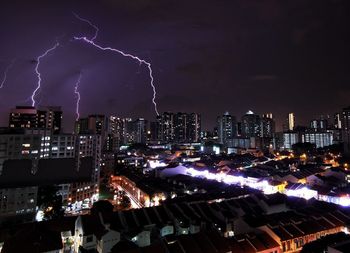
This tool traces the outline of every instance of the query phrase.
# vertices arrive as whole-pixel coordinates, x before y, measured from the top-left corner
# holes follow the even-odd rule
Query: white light
[[[35,221],[36,220],[38,222],[42,221],[44,217],[44,212],[40,210],[36,213]]]
[[[149,160],[149,164],[150,168],[155,169],[153,168],[162,167],[166,167],[167,165],[167,164],[163,162],[159,162],[158,160]]]

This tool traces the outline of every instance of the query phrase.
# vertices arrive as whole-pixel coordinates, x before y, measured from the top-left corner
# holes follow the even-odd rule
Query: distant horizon
[[[267,112],[259,114],[251,110],[247,110],[246,113],[239,116],[233,114],[229,112],[231,116],[234,116],[239,123],[242,116],[246,115],[247,112],[252,111],[256,115],[262,116],[264,114],[269,114],[271,113],[276,124],[276,132],[283,132],[283,126],[286,122],[288,114],[294,112],[289,112],[285,113],[285,118],[280,117],[276,118],[275,114],[271,112]],[[68,130],[63,130],[67,133],[70,132],[74,132],[74,125],[76,121],[74,119],[71,124],[64,118],[65,112],[60,105],[39,105],[34,109],[49,107],[60,107],[62,110],[62,129],[70,129]],[[98,113],[88,113],[87,115],[83,115],[79,118],[86,118],[92,115],[103,115],[107,117],[113,116],[119,118],[130,118],[133,120],[140,118],[143,118],[150,122],[156,121],[156,117],[155,115],[152,121],[148,118],[143,116],[139,116],[134,117],[130,116],[122,116],[110,114]],[[310,121],[317,119],[319,119],[326,114],[321,114],[317,117],[311,118],[302,123],[298,120],[298,116],[294,113],[296,118],[295,125],[296,127],[300,126],[301,127],[309,127]],[[340,113],[344,109],[350,107],[350,106],[345,106],[340,109],[332,114],[325,115],[330,117],[325,119],[331,119],[331,123],[333,123],[335,114]],[[216,126],[216,119],[212,123],[213,127],[209,129],[203,127],[203,114],[199,113],[201,115],[202,127],[202,131],[207,131],[212,132]],[[172,113],[198,113],[191,111],[160,111],[160,115],[166,112]],[[7,116],[9,115],[11,109],[15,109],[17,107],[23,107],[34,108],[30,105],[16,105],[9,110]],[[1,127],[8,127],[8,116],[7,118],[7,124],[0,126]],[[228,111],[224,111],[223,113],[217,115],[217,117],[223,115]]]

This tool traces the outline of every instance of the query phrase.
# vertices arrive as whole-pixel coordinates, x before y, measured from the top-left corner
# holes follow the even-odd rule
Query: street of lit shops
[[[204,178],[210,180],[214,180],[228,184],[233,185],[238,185],[242,187],[246,186],[261,191],[265,194],[273,194],[278,192],[286,195],[291,197],[295,197],[302,198],[308,200],[313,198],[318,200],[343,206],[350,206],[350,199],[349,195],[335,196],[336,197],[321,195],[315,190],[310,189],[306,184],[300,184],[300,186],[294,189],[285,189],[285,187],[279,187],[271,184],[267,179],[261,180],[254,178],[244,177],[240,175],[230,175],[222,172],[216,173],[212,173],[207,170],[197,170],[193,168],[188,168],[186,172],[189,176]],[[294,156],[292,153],[288,156],[283,156],[278,154],[274,159],[269,159],[263,162],[258,162],[251,165],[238,168],[241,170],[249,169],[260,164],[263,164],[273,160],[277,161],[286,158],[293,158]],[[300,156],[300,160],[306,161],[308,155],[304,154]],[[348,165],[346,163],[344,166],[345,170],[347,170]],[[288,182],[281,182],[286,186]],[[282,188],[284,190],[279,190]]]
[[[307,199],[315,198],[319,200],[337,204],[344,206],[350,206],[350,200],[349,196],[342,196],[335,200],[330,197],[319,195],[317,191],[311,190],[306,184],[302,185],[297,189],[292,189],[286,190],[285,187],[288,182],[282,182],[283,185],[272,185],[268,179],[260,179],[241,176],[240,173],[235,174],[225,173],[223,171],[219,172],[209,172],[209,170],[197,170],[190,167],[186,170],[186,174],[193,177],[198,177],[213,180],[231,185],[237,185],[243,187],[248,187],[261,191],[265,194],[273,194],[278,192],[287,195]],[[132,181],[118,180],[110,180],[109,186],[112,196],[107,199],[118,209],[141,208],[145,207],[148,203],[143,203],[139,200],[144,200],[137,191],[137,188]],[[295,158],[293,153],[283,154],[276,153],[274,158],[268,158],[264,161],[256,162],[250,165],[239,167],[238,170],[243,172],[260,165],[273,161],[279,161],[285,159],[290,159]],[[66,210],[66,216],[86,214],[89,213],[89,209],[75,208],[76,209]],[[330,154],[328,159],[324,160],[333,167],[339,165],[336,161],[337,155]],[[128,207],[122,207],[121,203],[124,197],[131,201]],[[306,154],[302,154],[299,158],[301,162],[306,163],[308,158]],[[347,164],[343,166],[347,170]]]
[[[130,208],[134,209],[136,208],[140,208],[144,207],[136,198],[125,189],[115,183],[112,183],[113,188],[115,191],[115,193],[121,192],[125,193],[125,195],[129,198],[130,202]],[[114,195],[114,200],[113,198],[112,204],[115,205],[115,206],[120,204],[117,195]]]

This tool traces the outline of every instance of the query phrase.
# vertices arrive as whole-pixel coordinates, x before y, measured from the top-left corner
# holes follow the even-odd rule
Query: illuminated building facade
[[[306,142],[312,143],[316,145],[316,148],[319,148],[332,145],[334,144],[333,139],[333,132],[329,130],[328,131],[316,132],[306,132],[302,134],[302,141],[303,143]]]
[[[130,118],[121,118],[114,116],[110,116],[109,119],[108,129],[107,144],[107,150],[110,151],[114,151],[118,149],[121,145],[126,145],[132,143],[133,143],[133,120]]]
[[[147,121],[143,118],[137,118],[133,123],[132,129],[133,141],[135,143],[146,143],[147,137]]]
[[[170,143],[174,141],[175,137],[174,118],[174,114],[169,112],[165,112],[161,115],[157,116],[157,121],[159,125],[159,129],[158,129],[160,133],[159,136],[162,142]]]
[[[175,114],[170,112],[164,112],[163,114],[157,117],[157,122],[151,123],[151,139],[154,141],[159,141],[167,143],[173,143],[200,142],[201,126],[201,116],[196,113],[187,113],[179,112]]]
[[[242,132],[242,136],[245,137],[261,137],[261,121],[260,116],[255,114],[251,111],[249,111],[244,115],[243,114],[241,122]]]
[[[261,119],[261,124],[260,128],[261,132],[261,137],[266,138],[264,137],[270,138],[274,137],[275,129],[275,122],[271,113],[267,114],[264,114]]]
[[[323,118],[319,119],[316,119],[311,121],[310,124],[310,128],[316,131],[326,131],[324,130],[328,129],[328,121],[326,119],[322,119]]]
[[[43,107],[39,109],[29,106],[16,106],[16,108],[11,110],[9,118],[9,127],[19,129],[31,129],[35,128],[40,129],[49,129],[55,134],[61,133],[61,128],[62,112],[61,107]]]
[[[295,127],[295,114],[293,113],[289,113],[288,116],[287,124],[288,128],[289,131],[293,131]]]
[[[230,140],[237,135],[236,132],[237,130],[236,125],[236,121],[235,117],[232,116],[228,113],[230,112],[225,112],[223,115],[218,117],[217,119],[218,139],[219,143],[226,145],[227,145],[229,140]]]
[[[100,135],[78,135],[76,138],[76,151],[77,167],[79,170],[80,164],[80,159],[86,157],[92,157],[93,161],[93,167],[92,178],[90,182],[82,183],[76,183],[71,185],[69,196],[69,202],[73,203],[77,201],[77,202],[82,201],[93,198],[96,199],[98,198],[99,188],[99,182],[101,162],[102,141]]]
[[[342,129],[342,114],[340,113],[336,113],[334,116],[334,128],[337,129]]]
[[[201,115],[196,113],[193,113],[189,114],[189,126],[188,133],[189,131],[188,137],[188,141],[191,142],[200,142],[201,134]]]
[[[72,202],[83,200],[87,198],[91,198],[98,192],[99,184],[100,163],[101,155],[101,137],[98,135],[84,135],[78,136],[71,134],[51,134],[51,130],[35,129],[26,129],[15,134],[0,134],[0,176],[5,161],[11,159],[30,159],[32,163],[31,169],[33,173],[36,173],[40,159],[57,159],[74,158],[77,160],[76,165],[76,170],[79,170],[80,162],[80,158],[85,157],[93,157],[93,169],[92,178],[90,182],[74,184],[65,184],[59,185],[59,194],[63,197],[63,201]]]
[[[283,139],[283,144],[282,149],[288,150],[292,150],[292,146],[297,143],[299,142],[299,134],[297,132],[293,132],[292,131],[288,132],[284,132],[282,137]]]
[[[163,202],[166,198],[166,194],[160,191],[155,191],[150,187],[146,185],[136,183],[127,177],[122,175],[120,176],[115,176],[112,178],[112,182],[120,188],[127,192],[130,197],[141,207],[143,207],[158,206],[163,199]]]

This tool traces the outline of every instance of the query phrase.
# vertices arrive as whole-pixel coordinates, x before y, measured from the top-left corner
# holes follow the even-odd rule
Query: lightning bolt
[[[41,77],[41,73],[39,71],[39,66],[41,62],[41,59],[48,55],[51,51],[55,50],[59,45],[59,44],[57,41],[56,44],[52,47],[46,50],[43,54],[38,56],[37,59],[37,63],[35,69],[36,75],[37,73],[38,81],[37,86],[35,90],[33,92],[31,98],[32,102],[32,106],[34,107],[36,103],[35,99],[35,95],[36,97],[38,91],[40,90],[41,86],[41,81],[42,81]]]
[[[79,90],[78,92],[79,85],[81,81],[82,76],[82,72],[80,72],[77,82],[75,84],[74,93],[75,93],[77,97],[76,106],[76,121],[78,121],[80,117],[79,108],[80,100],[81,98]]]
[[[3,76],[4,75],[0,85],[0,89],[3,88],[5,83],[7,79],[7,75],[9,70],[11,69],[14,64],[16,60],[15,58],[14,58],[9,65],[5,68],[4,72]]]
[[[110,47],[104,47],[100,45],[95,43],[94,41],[96,38],[99,30],[97,26],[92,24],[91,22],[76,15],[77,18],[89,24],[93,27],[95,28],[95,36],[93,36],[90,40],[86,37],[78,37],[74,36],[74,39],[79,41],[83,41],[103,51],[111,51],[119,54],[125,57],[127,57],[137,61],[140,65],[143,64],[147,67],[149,71],[150,83],[151,86],[153,91],[152,104],[153,102],[155,113],[156,111],[157,116],[159,116],[159,113],[157,108],[156,97],[157,94],[155,85],[154,84],[154,80],[152,67],[150,62],[147,62],[147,61],[129,53],[126,53],[118,49]]]
[[[97,38],[99,30],[99,28],[91,22],[88,20],[81,17],[77,14],[74,12],[72,12],[75,17],[81,21],[85,22],[95,29],[95,31],[94,36],[89,40],[93,41]]]

